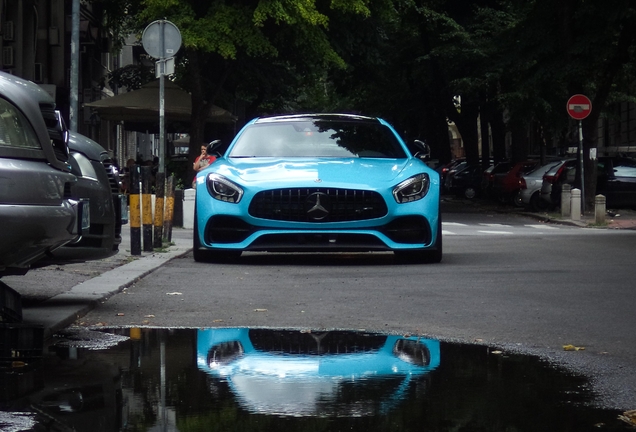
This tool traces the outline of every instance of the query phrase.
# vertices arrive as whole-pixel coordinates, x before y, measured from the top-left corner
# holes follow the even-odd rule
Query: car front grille
[[[112,193],[117,194],[120,192],[120,188],[119,183],[117,172],[113,163],[111,159],[106,159],[102,161],[102,164],[108,177],[110,188]]]
[[[379,193],[372,191],[329,188],[286,188],[259,192],[252,200],[249,207],[249,214],[254,217],[264,219],[284,221],[323,223],[363,220],[378,218],[385,216],[388,210],[385,201]]]

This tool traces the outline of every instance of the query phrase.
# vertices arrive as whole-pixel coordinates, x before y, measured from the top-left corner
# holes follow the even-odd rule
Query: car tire
[[[520,208],[524,206],[524,204],[522,200],[521,193],[520,191],[516,191],[513,195],[512,201],[514,205],[514,206]]]
[[[196,203],[195,205],[193,231],[193,257],[196,262],[212,263],[229,262],[238,259],[243,252],[234,250],[221,250],[223,251],[201,249],[201,245],[198,233],[198,219],[196,209]]]
[[[529,204],[532,211],[544,211],[548,209],[549,203],[541,197],[541,195],[540,191],[537,191],[531,196]]]
[[[410,251],[395,251],[394,253],[395,257],[399,263],[408,264],[418,263],[419,264],[428,264],[441,263],[443,254],[442,229],[442,224],[441,211],[438,216],[438,224],[437,235],[435,240],[433,249],[428,250]]]
[[[463,194],[465,198],[469,199],[473,199],[476,197],[477,193],[477,192],[476,188],[472,187],[467,187],[466,189],[465,187]]]

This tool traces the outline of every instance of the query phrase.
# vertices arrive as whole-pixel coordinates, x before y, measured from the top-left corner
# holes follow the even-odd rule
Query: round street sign
[[[577,94],[569,98],[566,107],[568,113],[573,119],[578,120],[582,120],[586,118],[591,112],[592,108],[592,104],[590,100],[587,96],[581,94]]]
[[[142,35],[142,44],[146,52],[152,57],[159,59],[174,57],[181,46],[182,41],[180,31],[172,22],[164,20],[157,20],[148,25],[145,29]]]

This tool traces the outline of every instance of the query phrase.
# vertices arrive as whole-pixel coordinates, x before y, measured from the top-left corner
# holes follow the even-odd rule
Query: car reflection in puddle
[[[629,428],[617,418],[621,411],[594,408],[594,396],[587,380],[536,357],[497,351],[486,346],[458,344],[411,336],[345,331],[310,331],[234,328],[187,329],[122,328],[93,330],[73,329],[58,334],[55,344],[45,350],[40,361],[0,369],[0,431],[139,431],[144,430],[191,431],[230,430],[419,431],[473,430],[478,431],[621,431]]]
[[[440,361],[439,342],[431,339],[385,335],[358,334],[344,331],[312,332],[258,330],[240,329],[199,329],[197,341],[198,367],[212,376],[226,380],[242,407],[251,413],[295,416],[348,417],[379,415],[396,406],[406,396],[410,383],[437,367]]]

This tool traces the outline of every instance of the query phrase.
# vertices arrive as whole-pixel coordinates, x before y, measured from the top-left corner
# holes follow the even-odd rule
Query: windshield
[[[407,158],[406,154],[392,130],[378,122],[369,122],[338,120],[315,120],[280,121],[265,123],[256,123],[248,127],[240,136],[231,151],[229,157],[322,157],[345,158],[349,157],[386,158]]]

